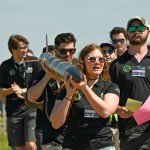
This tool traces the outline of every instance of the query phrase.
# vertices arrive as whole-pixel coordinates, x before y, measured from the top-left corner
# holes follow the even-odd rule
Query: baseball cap
[[[115,47],[109,42],[104,42],[106,43],[102,43],[100,44],[100,48],[101,48],[105,46],[110,46],[114,51],[115,49]]]
[[[132,18],[128,21],[127,26],[127,30],[128,28],[131,23],[132,22],[136,20],[140,21],[143,25],[149,29],[149,25],[147,21],[146,22],[145,18],[138,16],[136,16]]]

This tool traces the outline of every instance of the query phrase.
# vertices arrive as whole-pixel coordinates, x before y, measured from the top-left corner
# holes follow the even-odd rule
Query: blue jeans
[[[117,149],[113,146],[111,146],[107,147],[98,149],[95,150],[115,150]]]
[[[111,146],[107,147],[98,149],[95,150],[115,150],[117,149],[113,146]],[[66,148],[61,149],[64,150],[71,150],[73,149]]]

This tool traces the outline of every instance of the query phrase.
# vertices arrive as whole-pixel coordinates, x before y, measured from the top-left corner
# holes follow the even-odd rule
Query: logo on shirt
[[[33,72],[33,68],[32,67],[28,67],[26,71],[26,73],[32,73]]]
[[[12,68],[9,72],[10,75],[15,75],[15,70],[13,69]]]
[[[123,71],[125,72],[129,72],[131,69],[132,68],[128,65],[124,65],[126,66],[123,66]]]

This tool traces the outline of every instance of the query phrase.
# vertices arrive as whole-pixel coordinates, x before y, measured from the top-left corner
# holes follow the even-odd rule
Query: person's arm
[[[108,118],[110,115],[114,113],[117,108],[119,102],[119,98],[116,94],[110,93],[105,94],[103,98],[103,100],[92,91],[92,89],[87,86],[82,90],[82,91],[85,96],[89,102],[92,107],[96,112],[98,114],[102,117],[104,118]]]
[[[27,94],[29,102],[30,101],[35,101],[41,96],[43,92],[45,87],[46,87],[47,84],[50,79],[50,76],[47,74],[45,74],[43,78],[35,85],[34,85],[27,90]]]
[[[20,88],[14,81],[13,85],[12,83],[10,88],[0,88],[0,96],[7,96],[14,93],[18,96],[16,97],[18,97],[22,99],[23,99],[25,98],[21,95],[27,92],[25,91],[28,89],[24,88]]]
[[[10,87],[6,86],[6,82],[7,84],[8,82],[7,78],[8,79],[7,67],[8,69],[7,64],[8,63],[3,62],[0,66],[0,95],[1,97],[6,96],[7,96],[14,93],[14,92],[11,87],[10,85]]]
[[[56,99],[55,104],[54,106],[50,116],[50,120],[52,124],[53,128],[57,129],[61,127],[65,122],[67,115],[71,100],[76,89],[68,82],[66,82],[67,75],[65,75],[64,81],[66,88],[66,93],[62,100],[57,100]]]
[[[17,96],[18,97],[22,99],[24,99],[24,94],[26,93],[27,89],[28,88],[22,88],[14,82],[15,83],[11,84],[11,87],[14,92]]]
[[[7,96],[14,93],[15,92],[11,89],[13,88],[0,88],[0,97]]]
[[[71,98],[71,95],[70,97],[70,98],[69,98],[69,96],[66,95],[63,100],[57,100],[55,101],[55,105],[52,111],[50,116],[50,120],[52,124],[53,128],[57,129],[61,127],[65,122],[68,110],[70,103]],[[68,97],[69,99],[69,100],[68,101]],[[66,100],[66,96],[67,98]]]
[[[43,100],[42,102],[38,102],[34,101],[35,102],[31,101],[27,100],[29,99],[25,99],[25,105],[28,107],[36,108],[42,110],[43,110]]]
[[[45,87],[46,87],[47,84],[51,77],[52,78],[56,80],[60,80],[59,79],[56,75],[57,74],[55,74],[46,68],[45,64],[44,66],[45,60],[44,60],[42,61],[41,62],[42,66],[44,71],[45,71],[45,74],[43,78],[36,84],[30,87],[27,91],[28,100],[31,101],[35,101],[41,96],[43,92]]]
[[[4,96],[2,97],[0,97],[0,101],[2,104],[6,104],[6,97]]]

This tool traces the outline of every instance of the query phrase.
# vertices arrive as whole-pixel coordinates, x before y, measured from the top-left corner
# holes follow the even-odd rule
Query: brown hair
[[[73,34],[71,33],[62,33],[58,35],[57,35],[55,39],[55,43],[54,41],[55,45],[56,48],[60,46],[61,43],[74,43],[74,47],[76,44],[76,40]]]
[[[85,75],[86,72],[84,62],[85,61],[83,61],[87,54],[88,54],[96,49],[97,49],[103,54],[101,49],[98,45],[94,44],[91,44],[86,46],[80,51],[79,58],[79,63],[77,64],[77,68],[78,67],[82,70]],[[109,68],[109,64],[107,63],[105,63],[103,69],[102,74],[101,72],[100,78],[104,80],[110,80],[110,77],[108,69]]]
[[[123,33],[124,36],[127,40],[127,33],[125,28],[121,27],[114,27],[110,32],[110,37],[112,41],[114,39],[112,38],[114,34],[118,34]]]
[[[22,42],[28,46],[29,43],[27,39],[21,35],[16,34],[12,34],[14,35],[11,35],[8,41],[8,47],[10,52],[12,53],[12,49],[18,49],[19,47],[19,43]]]

